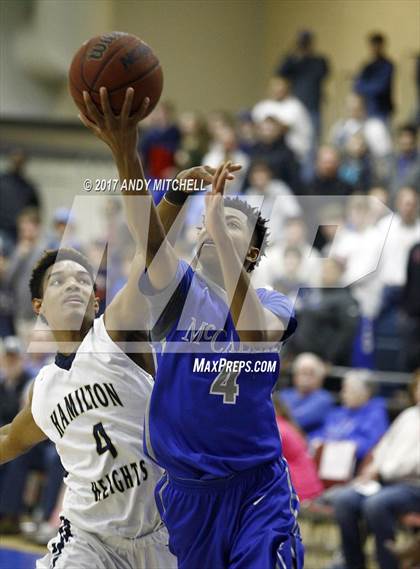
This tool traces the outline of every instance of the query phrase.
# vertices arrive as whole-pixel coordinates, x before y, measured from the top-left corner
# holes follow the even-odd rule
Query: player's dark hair
[[[85,255],[73,248],[60,248],[62,249],[46,250],[34,266],[32,272],[29,283],[30,290],[32,299],[36,298],[43,299],[43,282],[44,276],[49,267],[60,261],[67,260],[73,261],[81,265],[88,271],[88,272],[94,284],[94,275],[92,266]],[[95,283],[94,285],[94,290],[96,290]]]
[[[254,228],[252,238],[253,245],[259,249],[259,254],[256,261],[250,263],[247,269],[247,272],[251,272],[259,264],[261,257],[265,254],[265,250],[267,246],[269,233],[267,225],[268,220],[262,217],[258,209],[251,206],[245,201],[238,198],[225,198],[224,202],[224,206],[233,208],[239,210],[247,216],[249,226]]]

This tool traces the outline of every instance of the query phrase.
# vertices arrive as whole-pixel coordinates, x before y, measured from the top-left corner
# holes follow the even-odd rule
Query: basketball
[[[158,102],[163,88],[163,73],[158,59],[151,48],[138,37],[122,32],[112,32],[103,35],[94,37],[83,44],[73,57],[69,72],[69,89],[72,97],[81,111],[86,114],[86,109],[83,98],[83,90],[88,91],[93,101],[101,112],[99,89],[103,86],[107,88],[111,106],[114,113],[119,114],[123,104],[127,88],[131,86],[134,90],[131,115],[137,111],[145,97],[150,97],[150,103],[146,113],[148,114],[153,110]]]

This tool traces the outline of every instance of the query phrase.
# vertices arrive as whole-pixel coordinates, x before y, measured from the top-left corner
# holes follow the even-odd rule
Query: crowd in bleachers
[[[390,428],[386,400],[376,390],[368,369],[412,372],[420,367],[420,222],[419,218],[420,154],[418,147],[419,110],[407,110],[405,123],[394,125],[392,83],[394,67],[386,52],[385,38],[379,33],[369,37],[370,60],[360,70],[346,99],[344,114],[327,130],[322,120],[322,86],[329,73],[328,58],[316,52],[312,32],[299,33],[295,49],[281,60],[270,82],[268,97],[235,114],[217,111],[204,115],[193,111],[178,114],[171,103],[163,101],[141,126],[140,151],[148,178],[173,178],[180,170],[203,164],[214,166],[227,159],[242,165],[242,169],[228,187],[229,194],[239,194],[261,206],[262,215],[269,218],[269,245],[253,276],[254,286],[270,286],[294,299],[299,325],[295,334],[284,347],[285,360],[291,363],[293,385],[281,390],[275,401],[279,426],[297,490],[303,500],[313,500],[324,492],[321,471],[313,461],[320,449],[333,442],[347,442],[351,468],[359,468],[367,457],[373,456],[373,467],[361,475],[365,481],[380,478],[387,484],[368,498],[351,487],[331,498],[341,530],[347,567],[364,567],[361,538],[355,529],[355,520],[365,516],[377,538],[380,568],[397,568],[395,555],[381,543],[395,538],[394,522],[400,511],[393,501],[388,509],[388,485],[396,480],[398,486],[420,477],[420,450],[414,438],[399,464],[388,464],[391,446],[403,442],[408,429],[419,429],[420,402],[418,373],[414,408],[407,409]],[[105,302],[105,281],[109,299],[123,285],[132,250],[118,199],[110,198],[104,216],[105,233],[102,241],[82,242],[72,211],[59,207],[51,220],[42,222],[42,207],[37,190],[25,175],[23,154],[15,152],[10,156],[8,170],[0,176],[0,336],[3,340],[0,363],[0,426],[10,422],[27,394],[28,385],[49,355],[25,354],[34,320],[28,286],[32,266],[43,250],[65,244],[84,250],[96,266],[102,259],[104,243],[114,240],[114,262],[102,265],[97,281],[99,298]],[[0,532],[17,531],[19,518],[25,509],[24,488],[28,472],[35,467],[47,474],[35,517],[45,527],[57,500],[63,470],[50,443],[46,443],[0,471]],[[185,225],[176,246],[183,255],[192,256],[203,209],[202,195],[189,198]],[[365,369],[348,373],[342,381],[339,404],[323,384],[331,365]],[[410,506],[420,503],[420,494],[410,493]],[[388,517],[383,513],[380,495],[385,499]],[[408,461],[408,454],[418,451],[417,460]],[[420,94],[420,66],[418,62],[417,89]],[[36,538],[45,541],[49,527]]]

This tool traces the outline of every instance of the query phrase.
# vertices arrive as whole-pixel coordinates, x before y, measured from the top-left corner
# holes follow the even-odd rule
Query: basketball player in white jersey
[[[129,358],[115,342],[124,340],[128,335],[117,331],[131,326],[134,306],[137,319],[145,302],[137,292],[138,260],[134,264],[127,284],[108,307],[102,317],[95,319],[98,305],[93,286],[93,273],[86,258],[75,250],[63,249],[45,253],[34,269],[30,284],[35,311],[47,322],[58,342],[69,345],[69,353],[58,353],[53,363],[44,367],[35,379],[28,403],[9,426],[0,430],[0,463],[11,460],[47,437],[55,443],[63,465],[68,474],[65,479],[66,489],[59,533],[49,544],[49,553],[37,563],[37,569],[129,569],[176,568],[176,561],[167,548],[167,535],[159,516],[154,499],[154,488],[162,473],[143,453],[143,418],[152,387],[153,359],[143,353]]]
[[[128,355],[120,346],[136,332],[136,340],[146,341],[147,305],[138,288],[138,280],[144,268],[144,261],[137,254],[133,261],[127,283],[107,307],[103,316],[95,319],[99,304],[95,296],[93,271],[85,257],[73,249],[46,252],[34,268],[30,285],[35,312],[47,323],[60,347],[54,362],[40,371],[33,384],[27,404],[10,425],[0,428],[0,464],[10,461],[46,438],[55,443],[63,465],[68,474],[65,478],[66,489],[59,533],[49,544],[49,553],[37,563],[37,569],[168,569],[176,568],[176,559],[169,553],[167,534],[155,505],[154,488],[163,471],[147,458],[143,451],[143,420],[153,383],[154,364],[151,353]],[[142,117],[148,105],[147,99],[139,112],[129,118],[129,106],[124,108],[119,118],[121,136],[137,136],[134,126]]]

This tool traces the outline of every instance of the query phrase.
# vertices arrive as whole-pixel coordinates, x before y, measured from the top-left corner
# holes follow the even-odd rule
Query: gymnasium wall
[[[298,29],[311,28],[317,34],[319,49],[331,58],[333,71],[327,86],[326,117],[328,124],[341,113],[344,97],[351,84],[351,78],[366,56],[365,36],[371,30],[383,30],[389,38],[389,52],[398,67],[396,84],[397,120],[405,119],[413,109],[415,101],[413,56],[420,48],[420,2],[415,0],[87,0],[83,2],[42,0],[0,0],[0,109],[3,116],[28,117],[75,118],[76,113],[67,91],[65,76],[72,55],[84,39],[102,31],[119,29],[143,36],[157,51],[165,71],[165,97],[173,100],[179,109],[199,109],[203,111],[219,108],[235,110],[249,106],[264,96],[267,79],[280,57],[290,46]]]
[[[175,101],[179,109],[195,109],[205,111],[221,108],[236,110],[251,105],[258,99],[263,81],[264,40],[266,24],[265,3],[257,0],[198,1],[194,0],[141,0],[135,3],[114,0],[114,27],[143,36],[154,48],[159,55],[165,74],[164,96]]]
[[[372,31],[382,31],[388,38],[388,51],[397,68],[395,87],[397,113],[395,121],[405,120],[414,111],[416,97],[414,84],[415,68],[414,56],[420,52],[420,1],[414,0],[266,0],[265,5],[267,13],[264,41],[264,77],[267,78],[277,62],[280,54],[285,52],[292,44],[297,31],[305,28],[312,29],[316,34],[319,51],[325,53],[331,60],[333,72],[327,85],[327,98],[325,106],[325,119],[329,123],[342,113],[344,98],[351,86],[352,78],[366,58],[367,50],[365,38]]]

